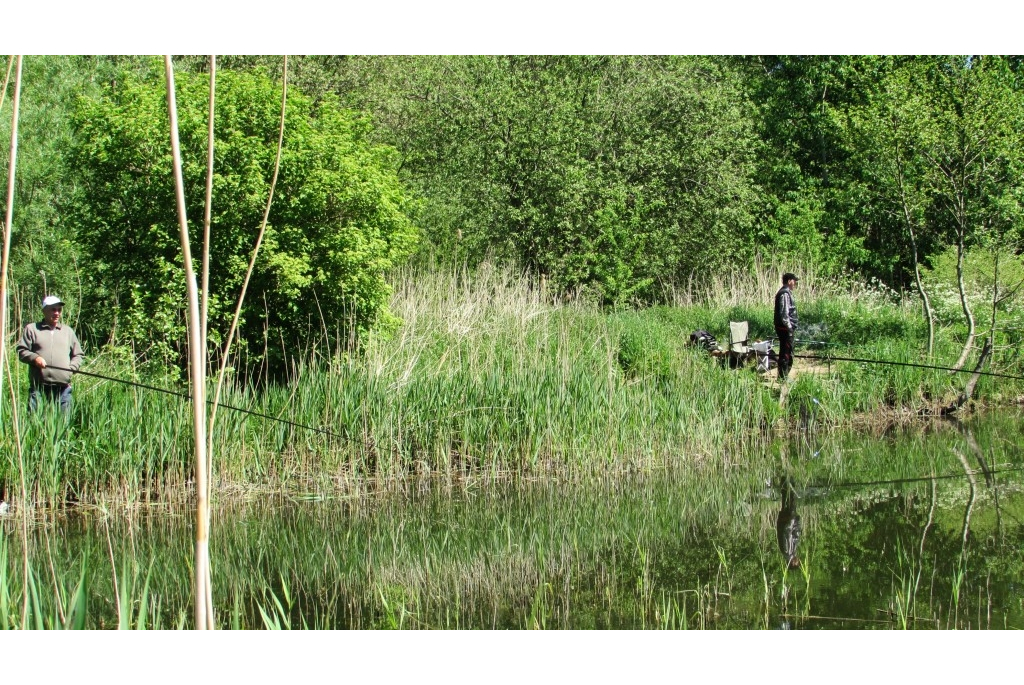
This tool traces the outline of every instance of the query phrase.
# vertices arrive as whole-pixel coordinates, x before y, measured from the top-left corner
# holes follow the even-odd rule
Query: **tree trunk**
[[[976,324],[967,298],[964,281],[964,261],[965,251],[964,236],[965,228],[961,227],[958,231],[957,277],[960,300],[968,327],[968,332],[961,355],[951,369],[958,370],[964,366],[971,350],[976,336]]]
[[[994,359],[994,338],[997,325],[998,307],[1000,301],[998,284],[999,282],[999,247],[993,248],[993,289],[989,331],[987,337],[987,344],[993,346],[993,361]]]
[[[899,188],[901,203],[904,216],[904,222],[911,241],[913,263],[915,274],[915,282],[918,293],[921,299],[924,312],[928,326],[928,342],[927,353],[929,358],[933,355],[935,329],[934,314],[929,298],[924,288],[921,276],[918,249],[916,239],[916,232],[907,197],[902,163],[899,157],[899,150],[897,150],[897,181]]]
[[[912,246],[913,263],[915,272],[915,282],[922,304],[928,327],[928,337],[927,354],[930,359],[933,355],[934,345],[935,329],[934,312],[931,306],[930,301],[922,281],[915,234],[912,224],[908,223],[908,231],[910,235]]]
[[[945,416],[953,413],[957,411],[972,398],[977,383],[980,378],[980,373],[992,350],[991,337],[986,342],[974,371],[967,383],[964,390],[952,404],[942,409],[940,413]]]

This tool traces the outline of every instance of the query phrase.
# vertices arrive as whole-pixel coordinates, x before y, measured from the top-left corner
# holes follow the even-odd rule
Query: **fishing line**
[[[846,482],[819,484],[809,484],[804,487],[826,488],[831,487],[838,488],[901,484],[968,477],[974,475],[994,475],[1005,473],[1024,471],[1023,465],[985,472],[982,470],[949,474],[884,480],[857,482],[852,481]]]
[[[831,354],[821,355],[794,354],[793,358],[816,360],[828,362],[839,361],[885,365],[902,366],[951,372],[976,374],[1018,380],[1024,380],[1023,376],[993,372],[975,371],[968,369],[956,369],[948,367],[896,361],[847,357],[836,356]],[[793,344],[816,345],[834,347],[844,347],[851,348],[857,346],[853,344],[822,341],[796,339]],[[770,341],[776,341],[780,338],[774,337]]]
[[[364,446],[369,446],[364,441],[336,433],[329,430],[295,422],[285,419],[264,414],[243,408],[223,403],[217,403],[220,407],[271,421],[285,424],[319,433]],[[166,394],[188,400],[192,399],[191,395],[142,383],[107,376],[87,371],[69,369],[48,364],[47,368],[65,371],[144,389]],[[207,404],[214,405],[214,400],[207,400]]]
[[[269,415],[228,404],[218,403],[220,407],[270,421],[308,430],[339,439],[350,443],[368,447],[368,443],[359,439],[333,432],[325,428],[316,427]],[[47,368],[69,372],[177,397],[187,400],[193,399],[189,394],[134,381],[107,376],[92,372],[49,365]],[[852,487],[917,482],[935,479],[945,479],[963,477],[964,473],[949,475],[878,481],[840,483],[830,483],[823,487]],[[809,359],[849,361],[856,362],[898,365],[952,371],[946,367],[933,366],[898,362],[837,357],[823,357],[804,355],[794,355],[794,357]],[[1024,380],[1024,377],[988,372],[977,372],[982,374]],[[1024,466],[998,471],[990,471],[991,474],[1024,470]],[[207,404],[214,405],[214,400],[207,400]],[[968,370],[960,369],[961,372],[974,373]]]
[[[849,362],[899,366],[973,374],[1019,380],[1024,380],[1024,376],[982,371],[976,371],[969,369],[958,369],[940,366],[906,362],[900,362],[888,360],[867,359],[829,355],[825,356],[813,355],[804,355],[794,354],[793,358],[809,359],[829,362],[836,361],[845,361]]]
[[[854,347],[857,345],[850,343],[846,343],[832,342],[812,340],[796,339],[793,344],[814,345],[829,346]],[[780,339],[774,336],[771,340],[778,340]]]
[[[949,474],[897,479],[857,482],[845,482],[822,484],[807,483],[804,488],[826,489],[831,488],[848,488],[883,485],[894,485],[929,481],[965,478],[980,474],[985,476],[986,480],[991,477],[1000,474],[1024,471],[1024,466],[1013,467],[993,470],[967,471]],[[1024,525],[1022,521],[1008,511],[1001,512],[1007,515],[1020,525]],[[989,487],[998,489],[998,485],[993,481]]]

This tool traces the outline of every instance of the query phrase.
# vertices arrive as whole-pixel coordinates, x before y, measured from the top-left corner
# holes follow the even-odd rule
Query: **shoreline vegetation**
[[[208,437],[213,488],[221,492],[254,485],[309,490],[353,488],[425,474],[550,474],[677,466],[702,470],[730,460],[736,450],[785,429],[901,421],[962,406],[970,395],[990,405],[1010,404],[1024,395],[1021,380],[983,377],[967,391],[967,375],[893,364],[926,363],[969,370],[992,344],[987,369],[1020,376],[1021,287],[1021,59],[1002,56],[509,56],[182,56],[175,68],[167,56],[56,56],[27,59],[24,77],[33,94],[20,106],[21,67],[13,73],[6,229],[15,326],[34,316],[42,294],[61,293],[80,339],[94,344],[86,370],[203,396],[203,361],[235,360],[223,402],[294,424],[224,411]],[[74,418],[31,417],[20,431],[0,421],[0,477],[7,499],[45,507],[115,498],[128,502],[162,500],[203,484],[204,416],[179,398],[84,376],[76,381]],[[748,321],[752,338],[772,336],[771,300],[783,270],[799,273],[802,354],[841,351],[874,364],[798,359],[791,381],[782,387],[748,369],[728,369],[688,343],[691,332],[706,329],[725,343],[730,321]],[[204,253],[204,323],[187,325],[182,308],[193,249]],[[202,215],[211,232],[191,248],[186,217]],[[25,378],[20,368],[11,380],[11,401],[23,403]],[[183,342],[201,326],[209,343]]]
[[[727,343],[728,321],[749,320],[751,339],[770,337],[776,264],[717,277],[671,292],[672,305],[616,310],[589,301],[585,293],[555,299],[538,280],[486,264],[472,271],[421,264],[393,273],[392,311],[404,322],[394,334],[370,338],[359,352],[326,353],[311,326],[310,346],[292,363],[286,380],[256,379],[229,387],[222,402],[324,431],[317,432],[224,409],[212,440],[212,487],[219,498],[249,491],[351,492],[386,489],[409,478],[431,476],[484,478],[562,476],[669,468],[716,470],[741,448],[766,444],[780,433],[809,428],[892,426],[935,413],[962,392],[969,375],[917,368],[798,359],[782,403],[774,369],[764,376],[748,368],[731,369],[689,344],[689,333],[704,328]],[[103,502],[145,503],[191,496],[190,405],[178,398],[83,376],[75,381],[76,408],[70,423],[52,413],[21,422],[26,484],[34,508]],[[961,346],[955,325],[938,327],[933,357],[925,360],[926,325],[914,303],[856,281],[819,278],[806,266],[797,299],[805,336],[861,358],[942,365],[954,360]],[[179,390],[147,369],[134,368],[108,349],[93,353],[86,370]],[[1022,381],[981,377],[975,406],[1014,405],[1024,393]],[[7,484],[18,483],[17,462],[6,458],[0,469]],[[16,454],[13,432],[0,427],[3,454]],[[988,369],[1015,374],[998,353]],[[26,393],[23,369],[18,368],[19,402]],[[9,498],[19,505],[17,488],[8,488]]]
[[[742,463],[695,475],[670,470],[563,478],[537,478],[483,488],[470,477],[446,485],[407,478],[381,496],[268,494],[257,498],[221,500],[213,510],[212,557],[217,560],[214,593],[218,628],[312,628],[329,629],[562,628],[772,628],[786,620],[799,627],[918,628],[1021,627],[1018,583],[1022,561],[1020,520],[1024,508],[1019,412],[1007,412],[961,421],[935,421],[895,436],[838,431],[806,431],[773,442],[765,452],[746,453]],[[0,627],[190,628],[190,505],[165,503],[150,507],[77,511],[34,524],[24,539],[0,525]],[[795,482],[803,524],[800,570],[789,570],[775,539],[783,476]],[[18,571],[27,544],[30,561],[27,581]],[[22,618],[16,616],[27,587],[32,599]]]
[[[792,617],[787,574],[769,584],[770,532],[748,526],[770,516],[766,492],[801,478],[811,501],[824,488],[867,487],[859,494],[828,499],[842,508],[902,482],[908,501],[931,502],[922,533],[894,506],[897,537],[864,548],[894,575],[888,615],[908,628],[924,610],[917,585],[930,562],[932,586],[953,599],[922,614],[937,627],[981,627],[982,571],[991,626],[991,564],[1009,564],[994,584],[1018,577],[1019,534],[1003,537],[996,473],[1018,472],[1017,416],[993,414],[992,441],[974,439],[989,428],[959,417],[1024,399],[1022,205],[1023,61],[1013,56],[844,57],[428,56],[181,56],[177,69],[168,56],[44,56],[27,60],[21,109],[22,55],[8,59],[12,103],[0,291],[0,378],[7,372],[11,420],[0,420],[0,627],[186,627],[192,602],[195,627],[403,627],[410,616],[423,627],[651,627],[714,626],[736,579],[768,616]],[[26,374],[4,347],[45,296],[57,293],[90,350],[69,416],[50,406],[25,416]],[[727,345],[731,321],[748,322],[751,341],[773,336],[771,303],[783,270],[800,274],[798,360],[787,383],[715,357],[691,342],[692,331],[707,330]],[[1008,544],[968,564],[970,521],[981,492],[979,472],[995,507],[974,524]],[[656,589],[689,555],[686,526],[707,522],[693,566],[700,609],[688,610],[689,576]],[[570,589],[582,578],[601,614],[568,622]],[[241,557],[244,576],[211,579],[209,528],[225,528],[215,556],[221,569]],[[825,547],[805,542],[803,616],[810,616],[811,576]],[[264,522],[227,520],[234,505],[263,510]],[[1007,513],[1019,511],[1019,474],[1008,477]],[[758,545],[721,543],[717,536],[743,529]],[[924,554],[933,522],[945,561]],[[188,218],[204,214],[202,242],[191,240]],[[136,522],[159,534],[136,546]],[[192,261],[202,252],[202,304]],[[331,500],[312,520],[297,510]],[[110,559],[110,588],[95,575]],[[809,531],[824,521],[808,511]]]

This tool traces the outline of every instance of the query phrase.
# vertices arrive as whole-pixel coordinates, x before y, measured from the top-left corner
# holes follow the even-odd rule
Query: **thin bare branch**
[[[265,232],[277,182],[283,145],[287,96],[288,62],[286,54],[284,57],[282,98],[278,145],[273,174],[266,205],[260,228],[243,283],[222,355],[210,418],[210,434],[212,435],[217,410],[229,359],[231,347],[237,327],[248,286]]]
[[[201,330],[200,342],[202,369],[201,376],[205,387],[207,376],[209,281],[210,255],[211,250],[210,235],[212,204],[212,191],[214,167],[214,148],[215,144],[214,131],[216,69],[216,55],[210,55],[210,67],[207,175],[205,203],[202,263],[201,310],[200,314]],[[212,436],[207,429],[207,502],[210,502],[210,489],[212,481],[212,467],[213,455]],[[211,628],[214,624],[212,593],[212,583],[207,582],[207,623]],[[211,510],[207,509],[207,533],[211,531]]]
[[[9,82],[11,72],[16,60],[16,56],[10,56],[6,73],[2,89],[0,89],[0,110],[1,112],[6,98],[7,89]]]

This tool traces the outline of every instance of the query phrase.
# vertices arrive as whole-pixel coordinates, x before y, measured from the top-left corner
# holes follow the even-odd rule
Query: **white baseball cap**
[[[48,295],[42,300],[42,304],[43,308],[56,305],[63,305],[64,303],[59,297],[52,295]]]

